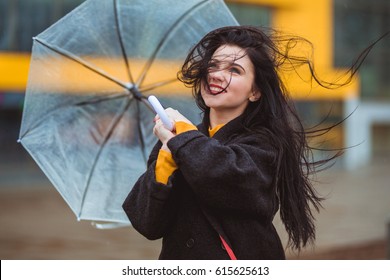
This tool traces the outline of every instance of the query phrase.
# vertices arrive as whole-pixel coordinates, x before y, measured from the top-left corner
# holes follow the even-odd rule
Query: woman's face
[[[210,64],[208,78],[209,88],[204,82],[202,85],[201,95],[205,103],[210,109],[210,111],[214,111],[218,113],[231,114],[232,118],[236,117],[242,114],[250,101],[254,101],[260,98],[260,93],[254,89],[254,67],[244,50],[239,47],[231,45],[223,45],[214,52]]]

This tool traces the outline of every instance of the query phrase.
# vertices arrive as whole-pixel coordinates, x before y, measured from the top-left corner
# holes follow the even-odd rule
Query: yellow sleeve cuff
[[[167,184],[169,178],[177,168],[177,166],[171,155],[168,151],[160,149],[157,160],[156,165],[155,171],[156,175],[156,181],[163,184]]]
[[[160,149],[157,160],[156,165],[155,171],[156,175],[156,181],[163,184],[167,184],[169,178],[178,167],[172,157],[171,153],[165,150]],[[184,132],[192,130],[197,130],[196,126],[193,125],[182,121],[179,121],[175,123],[176,130],[176,134],[184,133]]]
[[[176,133],[176,134],[180,134],[191,130],[197,130],[196,126],[192,124],[186,123],[188,122],[179,121],[175,123]]]

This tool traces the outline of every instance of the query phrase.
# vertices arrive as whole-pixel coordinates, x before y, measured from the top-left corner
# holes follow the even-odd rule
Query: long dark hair
[[[303,44],[312,49],[311,43],[303,38],[296,36],[288,36],[282,35],[270,29],[265,30],[250,26],[232,26],[217,29],[206,35],[189,53],[178,76],[180,80],[193,89],[193,94],[199,108],[206,114],[210,111],[200,95],[202,84],[208,84],[207,77],[209,71],[211,58],[215,51],[222,45],[232,45],[242,48],[253,64],[255,73],[254,87],[261,93],[261,98],[255,102],[250,102],[245,111],[243,124],[249,131],[256,131],[267,137],[278,155],[275,161],[276,173],[275,181],[277,194],[280,204],[280,215],[289,236],[289,245],[296,249],[300,249],[315,239],[315,231],[314,218],[311,205],[316,211],[320,210],[322,198],[318,195],[313,187],[310,177],[317,169],[340,155],[341,151],[336,152],[328,158],[315,161],[313,155],[313,148],[309,146],[308,139],[319,136],[329,131],[332,127],[319,129],[305,130],[280,76],[280,71],[291,70],[295,71],[300,67],[304,66],[309,69],[312,79],[324,88],[337,88],[350,82],[371,48],[367,48],[346,73],[345,79],[339,83],[322,81],[316,73],[310,56],[300,56],[291,50],[299,44]]]

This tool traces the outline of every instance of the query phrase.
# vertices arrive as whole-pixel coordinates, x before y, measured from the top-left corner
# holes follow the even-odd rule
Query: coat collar
[[[243,115],[241,115],[226,124],[220,129],[216,132],[213,138],[219,140],[224,140],[228,139],[231,135],[238,133],[244,130],[243,119]],[[205,113],[202,123],[198,125],[198,130],[204,134],[205,135],[209,136],[209,134],[208,129],[210,125],[209,118],[208,114]]]

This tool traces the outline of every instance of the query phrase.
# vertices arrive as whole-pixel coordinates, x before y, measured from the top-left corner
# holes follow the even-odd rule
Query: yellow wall
[[[328,81],[334,81],[342,75],[345,69],[333,69],[333,0],[229,0],[228,2],[260,5],[268,7],[272,10],[271,23],[272,27],[283,32],[304,37],[312,42],[314,46],[314,62],[318,73],[320,77]],[[359,84],[357,79],[351,84],[336,90],[327,90],[319,86],[313,85],[312,89],[310,84],[302,82],[296,75],[291,75],[286,78],[288,87],[291,91],[294,98],[302,99],[344,99],[353,97],[359,94]]]
[[[24,91],[27,83],[28,72],[30,59],[30,55],[26,53],[5,53],[0,52],[0,93],[4,91]]]
[[[332,67],[333,55],[333,29],[332,0],[231,0],[227,2],[254,4],[267,6],[272,9],[272,26],[280,31],[290,33],[301,36],[311,41],[314,46],[314,61],[316,69],[320,76],[326,80],[333,81],[342,74],[342,69],[335,69]],[[29,62],[29,54],[0,53],[0,91],[24,91],[27,82]],[[359,91],[358,81],[337,90],[327,90],[321,87],[304,82],[296,75],[289,75],[285,77],[287,85],[291,92],[293,97],[299,99],[344,99],[358,95]]]

